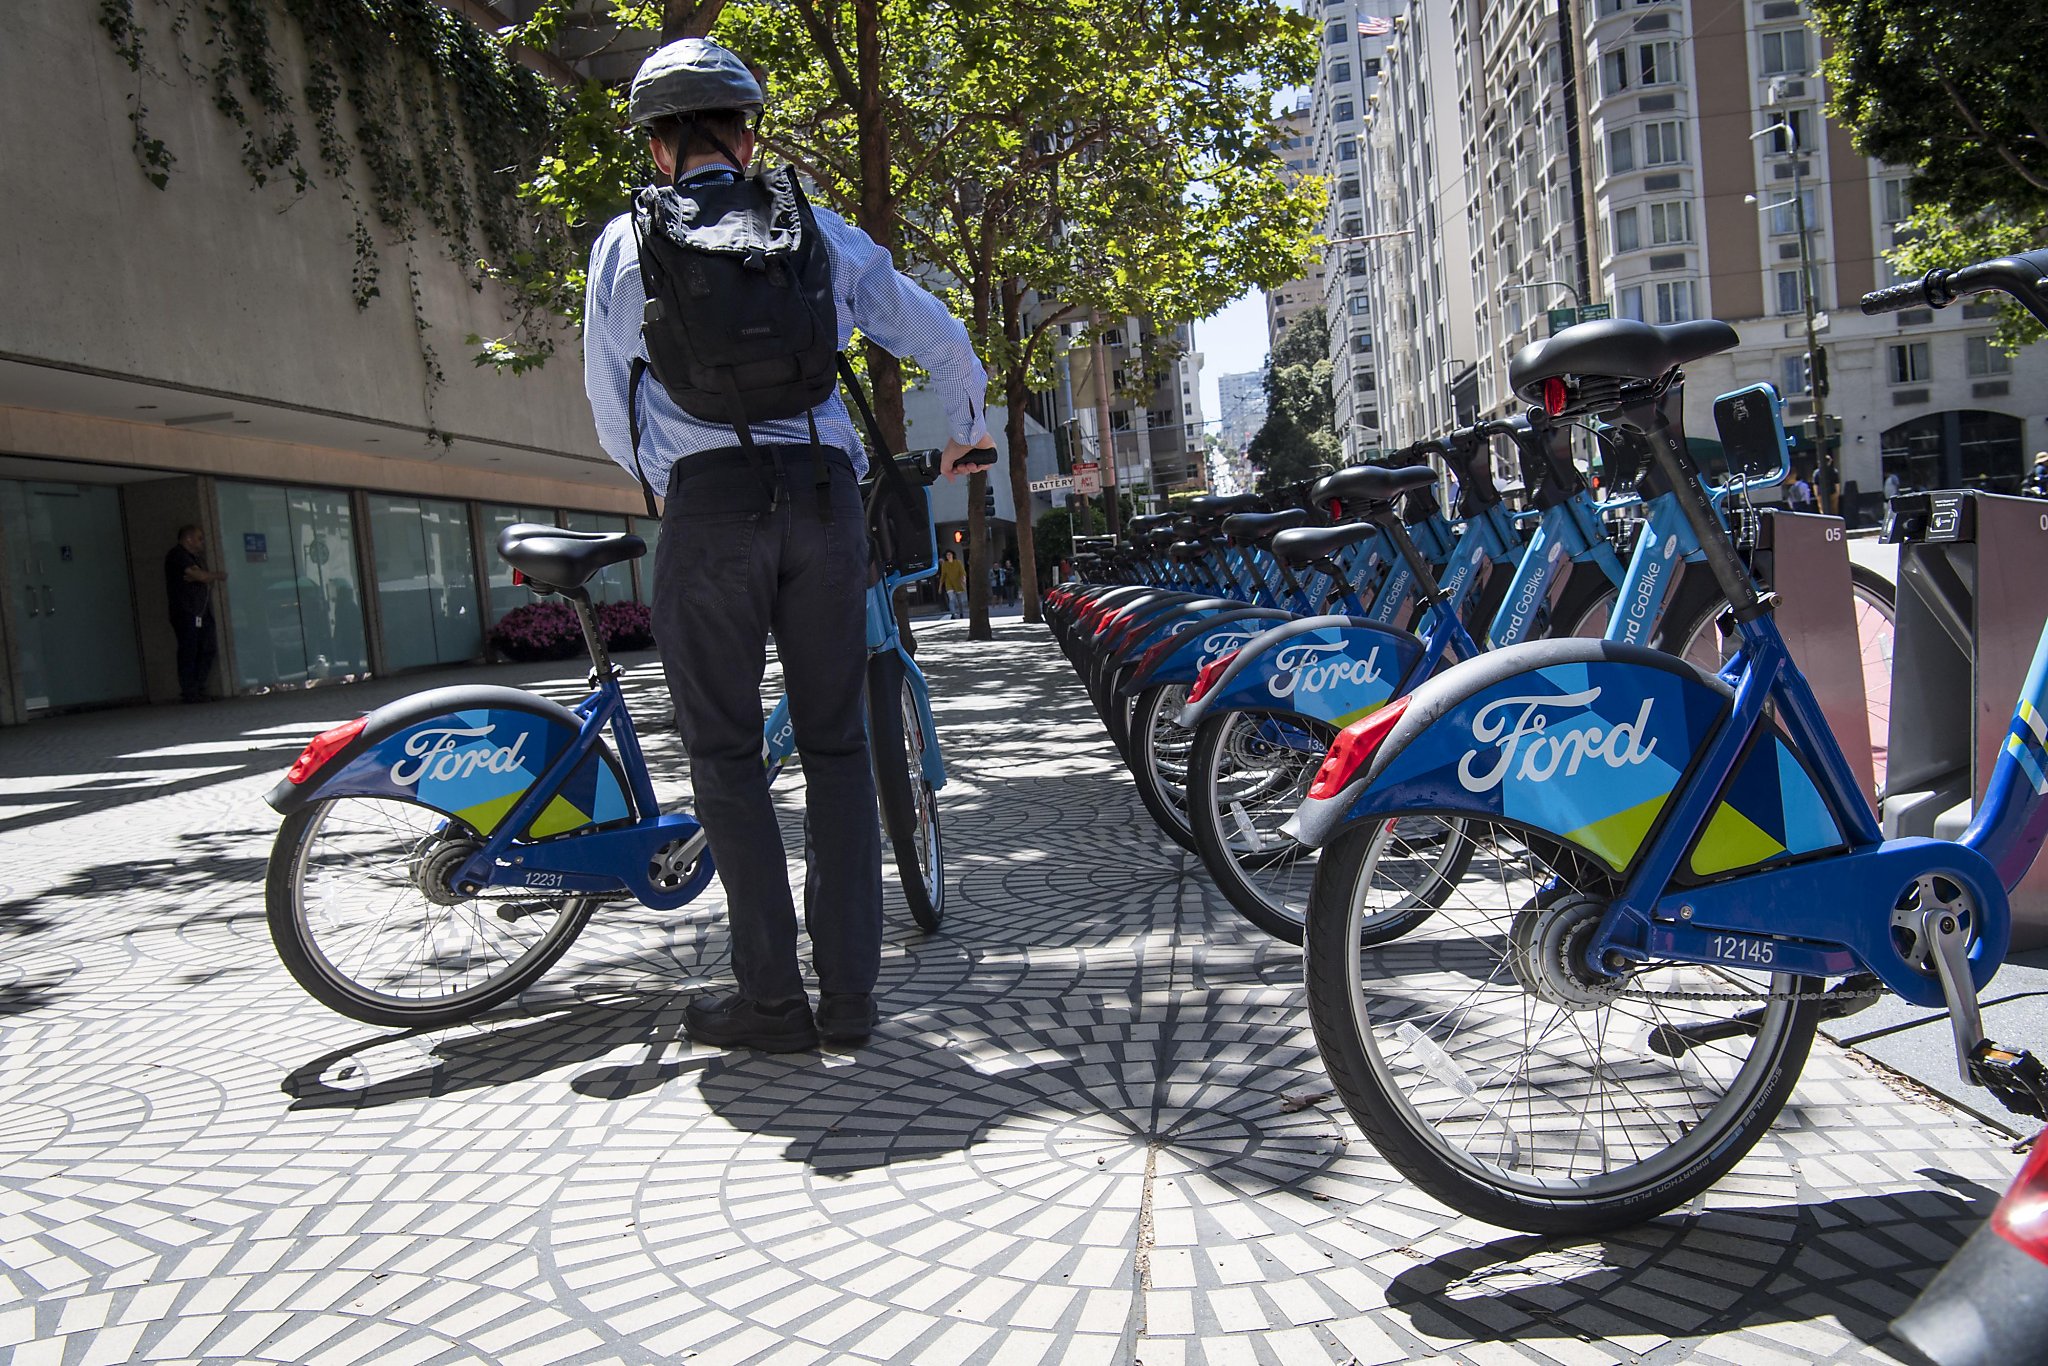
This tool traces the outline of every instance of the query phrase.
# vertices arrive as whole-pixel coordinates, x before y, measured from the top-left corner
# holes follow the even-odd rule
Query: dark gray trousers
[[[692,458],[672,477],[655,558],[654,629],[692,773],[696,805],[728,903],[735,972],[742,995],[767,1004],[793,999],[805,992],[797,955],[796,921],[782,843],[763,763],[765,648],[773,630],[806,788],[807,869],[805,915],[820,990],[830,993],[870,993],[878,974],[881,921],[880,836],[863,722],[866,653],[863,595],[868,577],[867,543],[858,487],[848,458],[829,451],[831,518],[821,516],[808,447],[763,447],[765,468],[775,471],[783,496],[772,512],[762,482],[738,451]]]

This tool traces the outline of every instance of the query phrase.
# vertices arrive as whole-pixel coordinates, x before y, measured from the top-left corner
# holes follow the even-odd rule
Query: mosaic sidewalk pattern
[[[261,918],[264,861],[275,822],[259,795],[306,737],[357,709],[441,679],[75,719],[0,733],[0,1279],[0,1361],[71,1366],[129,1361],[782,1363],[841,1362],[1308,1364],[1892,1361],[1883,1327],[1975,1225],[2018,1162],[1991,1132],[1824,1041],[1782,1123],[1730,1179],[1685,1214],[1591,1243],[1533,1239],[1467,1221],[1419,1196],[1374,1154],[1328,1094],[1301,1005],[1299,954],[1245,926],[1150,823],[1063,661],[1037,629],[1007,621],[993,645],[969,645],[952,623],[923,630],[954,780],[942,797],[953,889],[945,932],[926,938],[892,902],[880,1034],[861,1051],[775,1058],[700,1050],[681,1036],[682,1005],[730,980],[717,889],[677,916],[607,906],[564,961],[514,1009],[475,1026],[407,1035],[355,1025],[311,1003],[278,967]],[[684,792],[674,740],[649,745],[667,797]],[[801,845],[801,784],[777,787],[789,847]],[[645,662],[633,668],[635,711],[662,714]],[[567,696],[578,682],[566,667],[542,687]]]

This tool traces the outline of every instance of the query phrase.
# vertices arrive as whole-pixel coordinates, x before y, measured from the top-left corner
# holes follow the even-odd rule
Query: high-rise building
[[[1365,166],[1360,140],[1366,97],[1376,85],[1401,0],[1329,0],[1313,10],[1321,24],[1321,52],[1310,103],[1310,144],[1314,169],[1330,180],[1329,205],[1323,226],[1329,245],[1324,255],[1322,300],[1329,326],[1336,427],[1345,461],[1357,460],[1384,443],[1366,282],[1371,266],[1361,247],[1365,236]]]
[[[1148,321],[1125,317],[1106,331],[1102,352],[1108,368],[1109,418],[1115,485],[1163,500],[1165,494],[1198,490],[1207,487],[1205,432],[1200,391],[1201,353],[1194,349],[1192,325],[1182,323],[1161,335]],[[1076,458],[1100,461],[1103,447],[1098,437],[1098,378],[1093,347],[1081,347],[1068,352],[1060,416],[1077,433]]]
[[[1320,306],[1323,301],[1324,264],[1319,258],[1304,277],[1266,293],[1269,346],[1276,345],[1287,327],[1303,313]],[[1318,173],[1312,143],[1312,104],[1306,97],[1279,121],[1280,133],[1276,150],[1283,162],[1283,173],[1289,184],[1304,175]]]
[[[1219,376],[1218,384],[1219,411],[1216,429],[1226,447],[1233,451],[1242,452],[1264,423],[1267,412],[1264,371],[1253,371]]]

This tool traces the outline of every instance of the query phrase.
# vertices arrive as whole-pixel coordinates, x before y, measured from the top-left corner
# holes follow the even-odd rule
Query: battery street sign
[[[1604,303],[1582,306],[1578,311],[1578,322],[1585,322],[1609,319],[1612,315],[1610,305]]]
[[[1073,488],[1077,481],[1075,476],[1058,476],[1031,481],[1028,487],[1031,492],[1052,492]]]
[[[1579,323],[1608,319],[1612,316],[1610,305],[1602,303],[1573,308],[1569,306],[1549,309],[1547,313],[1550,334],[1554,336],[1560,331]]]

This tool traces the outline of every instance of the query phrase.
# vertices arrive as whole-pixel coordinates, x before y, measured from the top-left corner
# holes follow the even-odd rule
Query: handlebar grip
[[[1919,279],[1894,285],[1865,295],[1860,302],[1860,311],[1866,315],[1875,315],[1913,307],[1929,306],[1933,303],[1928,285],[1944,272],[1937,270]]]

